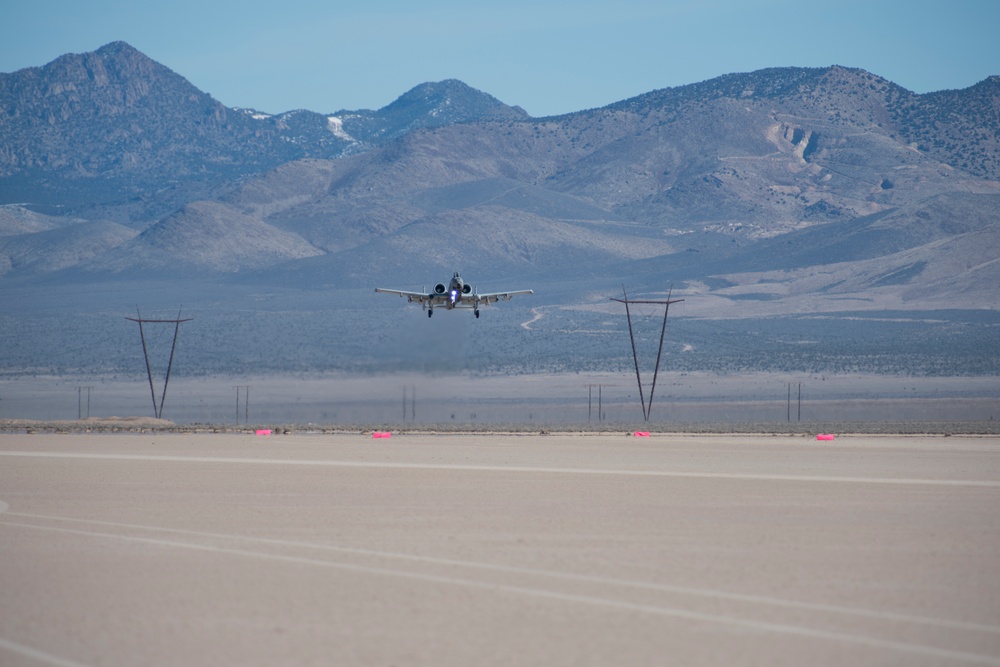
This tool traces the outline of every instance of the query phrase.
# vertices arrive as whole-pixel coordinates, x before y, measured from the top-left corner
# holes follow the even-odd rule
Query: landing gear
[[[477,319],[480,317],[480,312],[477,308],[474,312]]]
[[[428,311],[427,313],[429,318],[431,317],[433,313],[433,309],[428,309]]]

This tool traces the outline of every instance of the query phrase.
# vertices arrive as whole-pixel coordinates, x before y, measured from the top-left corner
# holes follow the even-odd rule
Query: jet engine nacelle
[[[440,284],[440,283],[435,286],[434,290],[436,294],[445,294],[447,290],[447,288],[444,284]]]
[[[462,290],[463,294],[470,294],[472,291],[472,286],[468,284],[464,284]]]

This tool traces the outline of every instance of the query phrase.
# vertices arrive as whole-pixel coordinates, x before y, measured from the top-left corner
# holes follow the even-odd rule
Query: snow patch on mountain
[[[343,120],[336,116],[327,116],[328,128],[333,135],[341,139],[352,142],[356,141],[352,136],[343,129]]]

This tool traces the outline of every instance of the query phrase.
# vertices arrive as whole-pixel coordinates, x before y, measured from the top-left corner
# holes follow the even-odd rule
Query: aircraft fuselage
[[[472,287],[464,282],[459,273],[456,271],[446,287],[443,283],[438,285],[434,288],[437,295],[448,295],[444,304],[447,310],[453,309],[462,302],[462,296],[472,293]]]

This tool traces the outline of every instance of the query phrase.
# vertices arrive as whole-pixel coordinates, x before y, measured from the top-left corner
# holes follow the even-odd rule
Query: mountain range
[[[575,321],[557,331],[605,330],[613,293],[674,294],[686,299],[680,316],[707,322],[822,316],[845,333],[860,316],[910,321],[914,311],[943,312],[955,336],[975,330],[954,349],[974,349],[962,372],[996,373],[996,348],[984,349],[1000,300],[1000,75],[963,90],[916,94],[865,70],[842,67],[765,69],[652,92],[607,106],[541,119],[454,80],[419,85],[383,109],[267,113],[227,107],[127,44],[116,41],[93,53],[65,55],[44,66],[0,75],[0,280],[7,314],[22,322],[40,312],[108,312],[140,300],[168,303],[182,293],[211,312],[236,294],[280,293],[295,313],[315,313],[319,302],[347,317],[370,311],[390,323],[402,306],[370,295],[371,286],[413,288],[440,280],[459,267],[491,288],[535,288],[531,307]],[[79,330],[63,324],[49,338],[28,344],[17,326],[4,329],[7,370],[48,365],[44,350]],[[345,329],[344,358],[282,357],[281,363],[311,368],[345,368],[367,354],[354,349],[354,339],[370,340],[358,329]],[[510,338],[522,358],[562,358],[545,343]],[[588,340],[585,367],[601,368],[602,344]],[[106,349],[96,367],[113,368],[113,352]],[[236,372],[241,362],[234,357],[214,370]],[[76,291],[88,297],[70,306],[65,294]]]

